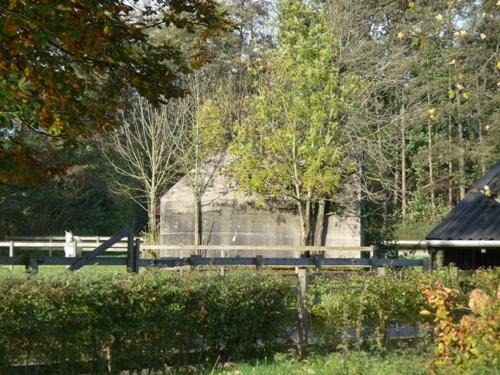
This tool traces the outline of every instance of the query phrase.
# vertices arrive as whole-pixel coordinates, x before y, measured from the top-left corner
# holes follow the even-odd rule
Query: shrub
[[[498,288],[500,277],[500,269],[492,270],[479,270],[473,273],[460,271],[455,268],[449,267],[436,272],[426,273],[410,270],[395,272],[388,272],[383,276],[364,274],[355,274],[345,278],[338,278],[327,280],[323,278],[318,278],[311,289],[309,301],[314,331],[320,342],[328,348],[334,347],[340,343],[346,344],[346,337],[354,337],[354,343],[358,346],[368,344],[367,340],[368,336],[375,334],[376,349],[384,349],[388,343],[387,330],[389,326],[397,323],[415,326],[426,322],[420,314],[426,305],[423,291],[425,285],[433,285],[438,282],[447,287],[461,291],[457,295],[457,303],[466,304],[469,293],[476,288],[487,290],[490,294],[495,293]],[[320,301],[316,303],[319,295]]]
[[[246,358],[269,354],[284,342],[289,316],[289,302],[292,295],[290,282],[278,275],[265,272],[251,272],[235,271],[224,277],[213,273],[189,273],[184,277],[165,272],[149,272],[139,275],[112,275],[86,276],[71,274],[54,277],[38,277],[27,280],[11,279],[0,279],[0,373],[7,372],[9,365],[27,362],[43,365],[50,373],[69,373],[82,370],[92,373],[106,367],[113,369],[163,368],[168,365],[181,364],[219,357],[223,360]]]
[[[438,283],[424,288],[424,293],[427,305],[427,309],[422,310],[421,315],[431,317],[435,332],[435,367],[438,373],[497,374],[500,370],[500,346],[499,342],[500,324],[500,307],[498,281],[494,283],[494,273],[481,271],[472,279],[490,288],[485,290],[479,289],[473,289],[468,297],[468,306],[459,303],[460,292],[455,289],[449,289]],[[485,276],[481,281],[478,276]]]
[[[414,272],[399,274],[390,272],[384,276],[366,275],[354,275],[345,280],[332,280],[328,282],[321,281],[312,290],[311,303],[315,296],[320,296],[321,300],[318,304],[312,303],[310,307],[316,334],[328,345],[332,345],[339,341],[347,331],[354,330],[357,346],[365,343],[368,336],[375,333],[376,342],[379,349],[383,347],[388,343],[387,330],[390,325],[397,323],[416,325],[423,319],[418,314],[425,303],[419,287],[421,274]]]

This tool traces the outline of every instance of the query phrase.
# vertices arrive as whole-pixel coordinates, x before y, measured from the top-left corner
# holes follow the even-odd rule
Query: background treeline
[[[133,194],[142,187],[140,179],[122,173],[128,161],[112,149],[112,138],[104,137],[83,142],[76,148],[67,150],[68,173],[35,188],[0,185],[0,235],[37,235],[61,233],[66,226],[79,234],[109,234],[134,217],[138,226],[155,233],[159,211],[159,197],[180,177],[207,160],[207,149],[233,153],[245,161],[231,171],[245,189],[267,198],[291,197],[299,201],[298,212],[304,216],[304,243],[315,229],[307,225],[308,211],[327,199],[331,210],[342,210],[334,194],[357,174],[361,176],[362,210],[368,242],[373,242],[397,236],[422,238],[433,223],[462,198],[475,179],[487,170],[500,154],[500,134],[498,112],[500,59],[498,55],[500,6],[493,0],[376,1],[370,0],[301,1],[297,0],[267,1],[226,0],[222,5],[237,28],[212,39],[204,53],[205,64],[202,70],[182,78],[190,94],[170,103],[190,127],[186,134],[190,142],[183,155],[195,156],[177,158],[166,180],[151,193]],[[282,146],[294,135],[302,141],[301,158],[293,162],[300,167],[292,183],[285,168],[289,151]],[[175,43],[185,47],[197,43],[193,35],[172,28],[170,33]],[[197,173],[192,179],[199,199],[211,176],[200,182]],[[247,172],[266,161],[267,175],[257,174],[247,179]],[[208,143],[199,134],[216,134]],[[137,95],[130,93],[130,105],[138,102]],[[124,124],[132,116],[125,111]],[[208,162],[218,165],[213,156]]]

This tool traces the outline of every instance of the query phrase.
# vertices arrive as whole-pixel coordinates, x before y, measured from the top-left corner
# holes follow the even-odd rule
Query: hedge
[[[396,324],[420,326],[428,320],[420,314],[427,307],[423,292],[425,286],[438,284],[455,289],[459,292],[458,304],[467,306],[469,293],[476,288],[480,288],[494,297],[499,289],[500,275],[500,268],[473,272],[459,271],[455,268],[444,268],[438,272],[427,273],[411,270],[396,272],[388,272],[383,276],[368,274],[352,274],[342,278],[325,279],[320,277],[315,279],[309,294],[309,308],[318,346],[331,350],[341,344],[354,343],[357,347],[368,346],[372,349],[384,349],[389,342],[387,333],[390,326]]]
[[[294,320],[290,316],[290,305],[293,301],[293,291],[290,280],[279,275],[266,272],[253,272],[235,271],[223,277],[213,273],[189,273],[183,277],[167,272],[149,272],[139,275],[86,276],[75,274],[53,277],[35,277],[28,280],[0,279],[0,373],[7,373],[13,364],[33,363],[49,373],[65,374],[80,371],[95,373],[107,368],[112,371],[120,369],[161,369],[169,366],[211,360],[234,360],[270,354],[286,342],[288,324]]]

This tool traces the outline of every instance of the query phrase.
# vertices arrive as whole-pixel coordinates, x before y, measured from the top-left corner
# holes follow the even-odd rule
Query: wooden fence
[[[312,246],[307,247],[303,246],[258,246],[236,245],[154,245],[140,243],[140,249],[142,254],[147,253],[152,251],[156,252],[175,253],[180,257],[189,256],[193,253],[208,252],[217,253],[218,256],[223,257],[229,255],[233,252],[250,252],[254,251],[263,253],[286,252],[293,254],[297,257],[307,252],[312,253],[316,253],[332,251],[339,252],[357,252],[360,256],[371,257],[373,253],[372,247],[356,247]],[[18,241],[8,241],[0,242],[0,249],[7,248],[9,257],[14,257],[16,254],[16,250],[23,250],[23,252],[42,251],[47,251],[50,258],[53,254],[53,251],[62,251],[68,244],[62,241],[56,242]],[[112,237],[99,237],[100,242],[90,242],[86,241],[78,242],[73,242],[71,246],[81,248],[83,252],[88,252],[107,241]],[[126,252],[128,247],[128,240],[119,240],[108,249],[107,252]],[[136,237],[135,242],[141,239]]]
[[[130,269],[131,263],[136,271],[141,267],[157,266],[162,267],[206,266],[219,266],[224,273],[224,267],[236,266],[275,267],[311,267],[320,268],[324,266],[331,267],[358,267],[369,268],[373,270],[386,267],[414,267],[418,266],[428,269],[429,263],[428,258],[418,259],[398,259],[376,258],[372,247],[304,246],[258,246],[236,245],[159,245],[141,244],[141,238],[133,236],[133,230],[126,227],[118,234],[112,237],[96,236],[80,236],[81,242],[73,242],[73,246],[79,246],[86,254],[80,258],[87,264],[112,265],[126,265]],[[8,248],[8,257],[0,257],[0,265],[25,265],[31,267],[36,271],[39,265],[71,265],[81,262],[76,258],[68,258],[52,255],[53,250],[63,250],[66,245],[63,236],[48,236],[44,237],[10,237],[8,241],[0,242],[0,248]],[[150,251],[177,254],[175,257],[164,257],[152,259],[144,259],[144,254]],[[104,257],[98,256],[105,252],[127,252],[127,257]],[[49,257],[34,256],[29,253],[36,250],[48,251]],[[246,252],[257,252],[264,254],[250,257],[240,255]],[[16,249],[22,249],[25,256],[16,256]],[[216,256],[206,256],[194,255],[204,253],[218,254]],[[294,256],[276,256],[280,251]],[[335,257],[325,257],[324,254],[331,254],[335,252]],[[347,257],[336,256],[344,251]],[[352,257],[354,251],[360,257]],[[412,243],[410,247],[416,246]]]
[[[137,267],[151,267],[151,266],[172,268],[176,267],[195,266],[215,266],[220,267],[243,266],[253,266],[259,269],[265,267],[313,267],[317,268],[338,266],[336,267],[355,267],[368,268],[375,270],[386,267],[421,267],[425,270],[429,269],[429,258],[417,259],[360,258],[324,258],[317,256],[306,258],[269,258],[260,256],[252,257],[203,257],[195,255],[183,258],[179,257],[152,259],[136,259]],[[27,257],[0,257],[0,265],[23,265],[28,266],[36,271],[39,266],[48,265],[64,265],[68,266],[74,263],[76,258],[54,257],[46,257],[40,258],[32,257],[28,258]],[[86,264],[109,265],[120,265],[127,266],[130,261],[124,257],[97,257]]]

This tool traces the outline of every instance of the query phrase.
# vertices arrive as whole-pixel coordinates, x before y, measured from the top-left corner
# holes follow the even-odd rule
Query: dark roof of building
[[[497,161],[495,165],[482,177],[478,180],[471,192],[467,193],[465,197],[427,236],[425,240],[500,240],[500,161]],[[485,186],[488,186],[489,192],[485,191]]]

